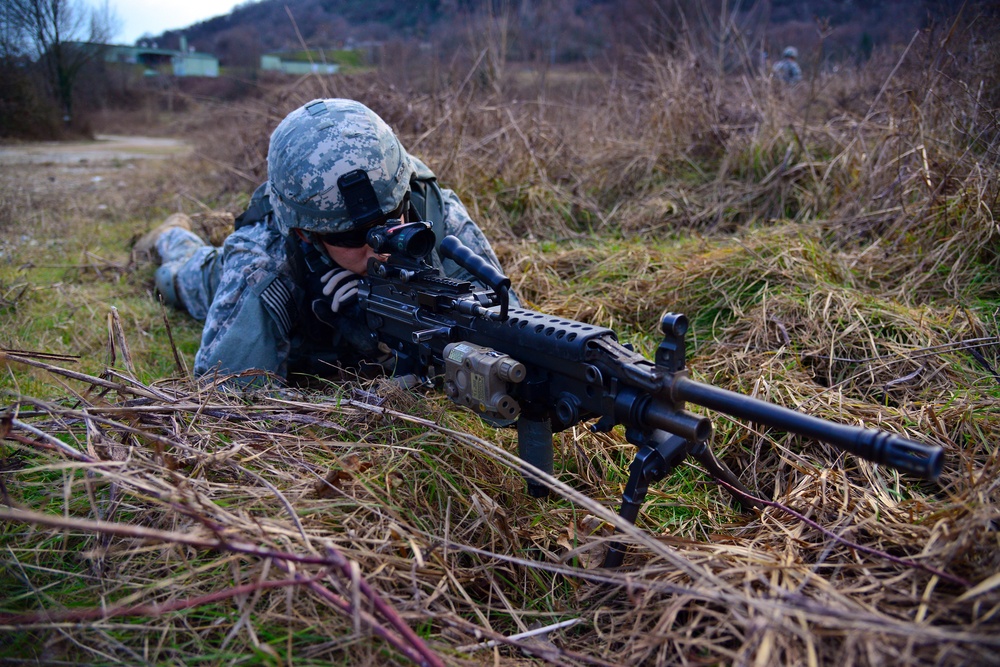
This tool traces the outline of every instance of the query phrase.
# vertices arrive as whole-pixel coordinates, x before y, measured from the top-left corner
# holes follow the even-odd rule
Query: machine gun
[[[659,482],[689,455],[725,484],[742,505],[756,505],[751,494],[709,448],[712,420],[685,410],[686,401],[746,420],[820,440],[875,463],[932,480],[939,476],[944,458],[941,447],[918,443],[887,432],[839,424],[689,379],[685,366],[685,337],[689,322],[683,314],[667,313],[660,322],[663,337],[652,362],[619,341],[613,330],[510,306],[510,280],[451,235],[444,238],[439,247],[440,257],[454,261],[485,286],[444,276],[425,259],[435,246],[435,235],[425,222],[373,228],[367,243],[389,259],[369,259],[368,272],[359,289],[359,305],[374,336],[394,352],[397,373],[439,380],[446,395],[455,403],[470,408],[491,423],[517,426],[519,458],[550,475],[553,469],[553,433],[593,419],[592,431],[604,432],[623,424],[627,441],[637,447],[619,514],[634,524],[650,484]],[[542,498],[549,490],[528,466],[523,471],[530,495]],[[618,567],[624,558],[624,547],[614,543],[605,557],[604,567]]]

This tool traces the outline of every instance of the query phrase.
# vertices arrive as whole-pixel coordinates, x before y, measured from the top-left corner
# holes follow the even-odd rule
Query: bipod
[[[695,442],[662,430],[644,431],[629,428],[626,432],[626,439],[638,448],[630,468],[630,475],[624,491],[619,516],[634,525],[651,484],[661,481],[688,456],[700,462],[712,477],[725,483],[739,506],[744,510],[748,507],[760,507],[750,492],[724,463],[717,459],[706,442]],[[627,548],[623,543],[615,541],[610,544],[602,568],[617,568],[622,564]]]

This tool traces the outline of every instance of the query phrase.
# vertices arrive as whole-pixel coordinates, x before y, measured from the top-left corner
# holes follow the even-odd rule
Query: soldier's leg
[[[156,241],[156,249],[163,261],[155,274],[156,287],[166,303],[186,311],[197,320],[204,321],[217,288],[222,268],[222,250],[207,244],[191,232],[179,227],[166,230]]]

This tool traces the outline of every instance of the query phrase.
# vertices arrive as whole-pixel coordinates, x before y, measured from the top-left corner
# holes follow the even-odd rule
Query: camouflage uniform
[[[215,372],[226,375],[256,368],[287,379],[292,374],[331,375],[338,365],[347,366],[379,356],[361,314],[355,308],[334,315],[323,299],[318,274],[334,265],[328,256],[291,232],[296,228],[316,228],[315,211],[305,208],[301,201],[325,197],[324,211],[333,211],[321,231],[343,229],[344,203],[336,183],[330,184],[324,171],[303,166],[294,178],[275,183],[275,175],[255,193],[253,203],[262,202],[274,207],[258,221],[238,228],[227,238],[222,249],[209,246],[186,229],[169,229],[157,239],[156,249],[164,263],[156,277],[166,300],[205,322],[200,348],[195,358],[195,376]],[[499,269],[499,261],[484,235],[454,192],[438,187],[429,168],[399,147],[399,155],[362,155],[343,145],[320,145],[318,149],[334,151],[350,165],[377,175],[372,181],[381,200],[397,201],[409,191],[418,213],[431,215],[438,241],[451,233]],[[450,277],[471,281],[472,277],[449,259],[442,263],[436,251],[430,256],[432,263]],[[407,179],[400,185],[379,176],[389,170]],[[350,132],[342,140],[350,144]],[[394,192],[383,189],[392,184]]]
[[[800,82],[802,78],[801,68],[796,61],[797,55],[797,50],[793,47],[788,47],[784,50],[782,59],[775,63],[772,69],[773,75],[780,80],[788,84],[792,84]]]

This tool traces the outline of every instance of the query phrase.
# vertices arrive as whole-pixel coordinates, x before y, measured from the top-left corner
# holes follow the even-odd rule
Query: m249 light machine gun
[[[662,339],[653,362],[619,342],[613,330],[509,306],[510,280],[464,246],[454,235],[443,238],[438,251],[443,260],[449,258],[489,288],[445,277],[425,260],[435,245],[435,236],[426,223],[416,222],[373,229],[367,240],[376,251],[390,254],[388,260],[369,259],[368,272],[359,289],[359,304],[374,335],[396,354],[396,373],[441,379],[445,395],[495,424],[516,424],[520,459],[547,473],[553,470],[553,433],[592,419],[594,432],[604,432],[623,424],[627,441],[637,447],[619,514],[633,524],[650,485],[661,480],[689,455],[702,464],[709,474],[725,483],[741,503],[755,505],[749,492],[708,447],[713,427],[710,419],[685,410],[686,401],[736,417],[826,442],[862,458],[928,479],[938,478],[944,457],[940,447],[918,443],[887,432],[839,424],[689,379],[685,366],[685,335],[689,322],[683,314],[667,313],[661,320]],[[526,467],[524,471],[528,492],[537,498],[547,494],[547,486]],[[605,567],[618,567],[624,556],[624,548],[614,544],[605,558]]]

